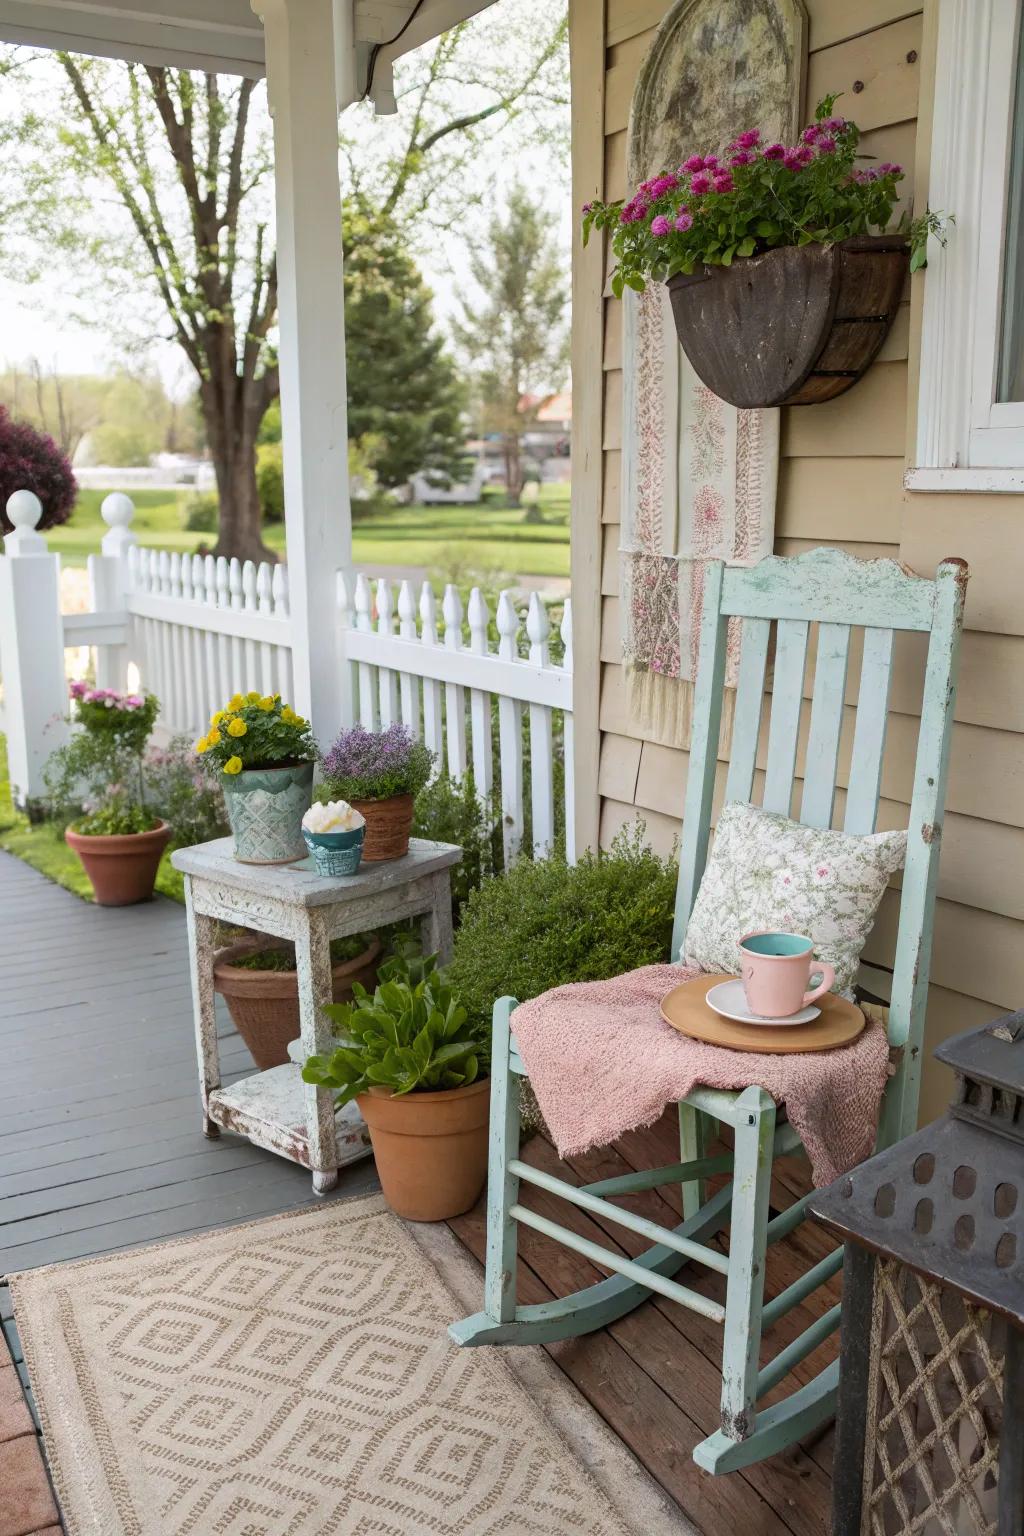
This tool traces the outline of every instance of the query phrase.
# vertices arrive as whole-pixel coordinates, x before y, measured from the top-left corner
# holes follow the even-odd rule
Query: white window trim
[[[904,481],[909,490],[942,491],[1024,492],[1024,403],[994,404],[998,349],[1007,184],[1021,0],[940,0],[929,198],[932,208],[956,215],[945,250],[933,250],[927,271],[923,317],[915,465],[908,470]]]

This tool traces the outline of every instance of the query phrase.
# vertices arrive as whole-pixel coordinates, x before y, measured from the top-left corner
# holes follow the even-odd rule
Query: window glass
[[[1000,346],[996,399],[1001,402],[1024,402],[1024,23],[1019,28],[1017,56],[1014,117],[1007,198],[1007,217]]]

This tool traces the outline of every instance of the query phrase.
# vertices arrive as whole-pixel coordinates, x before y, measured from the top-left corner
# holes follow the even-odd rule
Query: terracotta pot
[[[881,347],[896,316],[909,267],[908,242],[902,235],[854,237],[831,246],[813,243],[800,247],[782,247],[734,262],[730,267],[711,267],[673,277],[667,284],[679,341],[698,376],[717,396],[742,409],[820,403],[846,392],[865,373]]]
[[[487,1167],[490,1078],[481,1079],[463,1087],[435,1092],[413,1092],[395,1098],[388,1087],[375,1086],[356,1100],[367,1125],[383,1192],[392,1210],[407,1220],[428,1222],[445,1220],[469,1210],[479,1198],[486,1180]]]
[[[379,800],[351,800],[352,807],[362,814],[366,823],[362,855],[363,862],[383,861],[400,858],[408,852],[413,816],[414,798],[410,793]]]
[[[92,884],[97,904],[105,906],[120,906],[139,903],[152,898],[156,876],[161,857],[170,839],[171,831],[169,824],[161,819],[157,826],[147,832],[117,835],[84,835],[68,827],[65,833],[65,841],[79,857]]]
[[[295,971],[260,971],[232,963],[257,951],[276,946],[260,940],[245,940],[219,950],[214,958],[214,987],[225,999],[232,1019],[260,1071],[288,1063],[288,1043],[300,1036],[300,1024],[297,975]],[[335,1003],[351,1000],[353,983],[358,982],[371,990],[376,984],[378,960],[383,947],[375,937],[360,955],[334,966],[332,994]]]

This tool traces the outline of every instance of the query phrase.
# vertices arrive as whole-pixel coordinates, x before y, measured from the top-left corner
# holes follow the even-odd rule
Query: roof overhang
[[[248,0],[0,0],[0,41],[204,71],[259,77],[265,73],[263,26]],[[338,104],[341,108],[364,95],[370,54],[376,46],[373,94],[387,111],[391,65],[394,60],[490,5],[494,0],[425,0],[417,7],[414,0],[334,0],[339,38],[354,38],[354,50],[338,77],[348,79]]]

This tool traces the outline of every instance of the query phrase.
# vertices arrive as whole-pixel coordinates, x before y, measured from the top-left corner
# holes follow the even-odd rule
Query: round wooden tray
[[[866,1023],[864,1015],[856,1005],[832,993],[819,1000],[821,1015],[808,1024],[775,1026],[742,1024],[719,1016],[705,1001],[710,988],[731,976],[716,974],[701,976],[681,984],[666,995],[661,1004],[662,1018],[675,1029],[695,1039],[736,1050],[769,1054],[823,1051],[845,1046],[858,1037]]]

